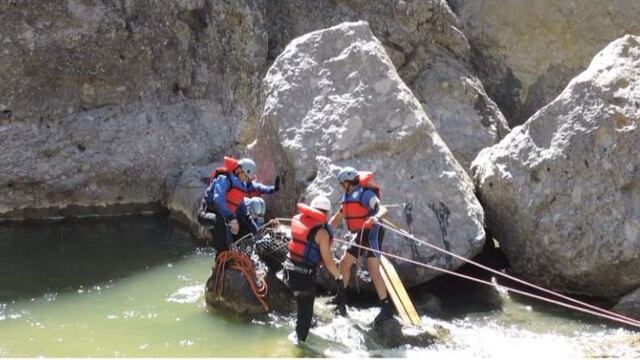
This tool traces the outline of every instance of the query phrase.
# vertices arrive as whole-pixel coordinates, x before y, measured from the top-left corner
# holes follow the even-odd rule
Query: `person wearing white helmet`
[[[315,297],[316,292],[315,279],[319,267],[322,263],[334,278],[336,283],[342,284],[342,279],[338,268],[333,259],[331,252],[331,245],[333,238],[333,232],[327,222],[331,207],[329,199],[324,196],[316,196],[308,206],[302,202],[297,205],[298,214],[291,219],[291,234],[292,238],[288,246],[288,257],[284,264],[286,282],[293,291],[297,304],[297,311],[296,332],[298,340],[304,342],[307,337],[312,322]]]
[[[253,197],[251,198],[245,197],[245,203],[247,207],[248,213],[248,221],[252,222],[256,229],[261,227],[265,223],[264,219],[266,212],[266,205],[264,200],[260,197]]]
[[[246,222],[248,211],[244,200],[252,190],[256,190],[260,193],[272,193],[278,190],[276,186],[267,186],[254,181],[257,168],[255,162],[248,158],[237,160],[231,157],[225,157],[223,166],[215,169],[210,176],[210,184],[203,196],[197,218],[202,225],[210,226],[213,237],[213,245],[218,254],[227,249],[229,244],[246,233],[255,231],[251,224]]]
[[[373,322],[377,322],[393,317],[393,308],[380,272],[380,263],[379,254],[384,236],[384,230],[378,223],[380,218],[387,214],[387,210],[380,202],[380,187],[373,182],[373,172],[359,172],[351,167],[343,167],[337,176],[339,182],[344,192],[342,197],[340,209],[335,214],[330,221],[330,225],[335,228],[345,219],[348,231],[355,234],[357,244],[374,250],[375,251],[365,250],[358,246],[349,247],[340,262],[340,269],[343,279],[343,284],[345,288],[349,283],[352,265],[356,264],[360,255],[364,254],[367,259],[367,269],[374,285],[382,308]],[[332,302],[336,304],[339,313],[345,317],[347,298],[345,289],[337,293]]]

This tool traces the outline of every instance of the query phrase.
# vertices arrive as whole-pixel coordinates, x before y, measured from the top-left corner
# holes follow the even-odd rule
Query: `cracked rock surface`
[[[394,206],[392,218],[405,220],[403,225],[419,236],[427,237],[436,244],[465,257],[472,257],[480,251],[484,242],[483,211],[474,195],[471,180],[441,139],[419,102],[400,78],[381,44],[374,36],[366,22],[344,24],[307,34],[292,41],[276,60],[265,78],[265,109],[261,121],[261,133],[251,151],[260,165],[258,177],[269,179],[277,172],[284,175],[283,189],[273,203],[278,213],[293,215],[296,199],[307,200],[318,194],[328,194],[336,211],[341,194],[335,175],[341,166],[350,165],[362,170],[374,171],[383,189],[383,202],[410,204],[410,209]],[[459,267],[462,262],[387,232],[383,250],[450,269]],[[408,287],[435,277],[436,272],[400,262],[399,272]]]
[[[639,151],[640,137],[640,38],[628,35],[613,42],[595,56],[588,68],[571,82],[555,100],[539,111],[524,124],[516,128],[498,144],[482,151],[473,163],[472,169],[479,193],[487,215],[487,226],[500,242],[514,271],[541,284],[572,293],[610,297],[620,296],[640,286],[640,169]]]

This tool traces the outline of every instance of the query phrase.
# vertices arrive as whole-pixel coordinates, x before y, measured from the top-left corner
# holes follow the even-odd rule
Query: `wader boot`
[[[341,316],[347,316],[346,306],[347,302],[347,297],[344,285],[342,287],[338,288],[338,291],[336,295],[331,301],[330,303],[337,305],[335,309],[336,313],[340,315]]]
[[[393,317],[394,311],[393,306],[390,301],[389,297],[379,301],[381,302],[381,307],[380,311],[374,320],[374,324],[384,320],[390,319]]]

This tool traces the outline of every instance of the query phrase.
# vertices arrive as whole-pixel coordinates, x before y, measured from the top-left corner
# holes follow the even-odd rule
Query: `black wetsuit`
[[[315,278],[317,273],[315,268],[311,268],[303,264],[287,259],[285,263],[285,280],[294,293],[297,305],[297,310],[296,333],[300,341],[305,341],[308,335],[312,323],[314,303],[316,292]]]

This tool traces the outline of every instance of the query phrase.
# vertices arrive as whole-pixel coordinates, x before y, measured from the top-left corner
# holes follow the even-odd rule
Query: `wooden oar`
[[[381,264],[381,274],[388,292],[391,297],[393,303],[404,322],[417,326],[421,326],[421,320],[416,311],[414,306],[409,297],[392,263],[383,255],[380,256]]]

